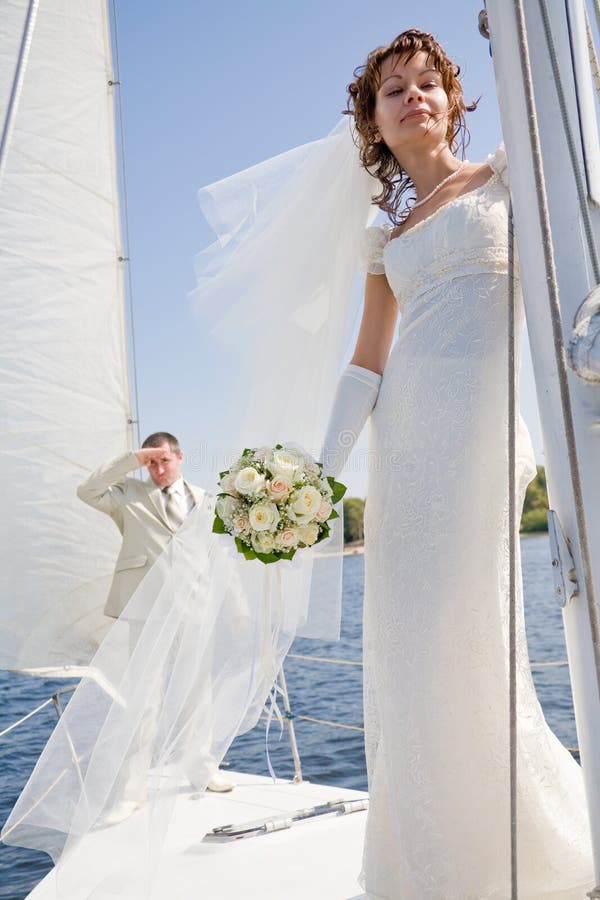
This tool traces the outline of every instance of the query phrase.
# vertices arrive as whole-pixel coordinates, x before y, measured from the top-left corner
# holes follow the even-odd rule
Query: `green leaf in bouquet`
[[[276,444],[274,449],[278,450],[283,449],[283,445],[280,444]]]
[[[228,532],[224,522],[219,516],[215,514],[215,518],[213,523],[212,532],[218,534],[228,534]]]
[[[221,479],[225,476],[229,474],[230,474],[230,470],[225,470],[219,473],[219,478]]]
[[[245,542],[244,542],[239,536],[235,538],[235,543],[237,548],[239,552],[243,554],[247,560],[251,560],[257,558],[257,554],[255,552],[252,547]]]
[[[339,513],[334,509],[332,509],[332,511],[330,515],[327,520],[328,521],[334,519],[340,518]]]
[[[262,553],[258,552],[260,553],[256,553],[256,558],[262,562],[266,564],[277,562],[279,558],[278,554],[272,553]]]
[[[296,548],[292,548],[291,550],[285,552],[281,551],[279,554],[279,559],[284,559],[291,560],[294,556],[296,552]]]
[[[325,523],[323,523],[322,530],[315,544],[320,542],[328,537],[329,537],[330,531],[330,530],[329,526]]]
[[[327,480],[333,492],[331,500],[332,504],[338,503],[342,498],[346,492],[347,489],[345,485],[341,483],[336,481],[332,476],[328,476]]]

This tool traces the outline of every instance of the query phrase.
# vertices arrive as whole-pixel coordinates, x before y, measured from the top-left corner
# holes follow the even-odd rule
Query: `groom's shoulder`
[[[217,498],[212,493],[202,486],[192,483],[188,479],[184,479],[185,485],[192,495],[196,503],[203,502],[213,502]]]

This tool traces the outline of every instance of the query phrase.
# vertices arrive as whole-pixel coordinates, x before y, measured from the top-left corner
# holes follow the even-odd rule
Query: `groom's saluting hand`
[[[158,447],[144,447],[134,452],[141,466],[146,466],[153,482],[163,490],[176,482],[180,477],[180,468],[183,457],[181,450],[174,452],[167,442]]]

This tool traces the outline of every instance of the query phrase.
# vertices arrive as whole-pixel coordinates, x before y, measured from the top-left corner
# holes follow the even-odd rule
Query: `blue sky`
[[[193,256],[213,239],[196,203],[197,188],[299,144],[324,136],[334,125],[345,102],[345,89],[354,69],[376,45],[386,43],[408,26],[433,32],[462,70],[466,98],[481,98],[478,109],[468,119],[472,140],[467,154],[470,160],[482,160],[501,140],[492,63],[486,41],[478,34],[477,17],[482,1],[463,0],[452,4],[423,0],[420,4],[360,3],[355,0],[305,0],[301,2],[206,3],[199,0],[120,0],[117,9],[123,99],[138,372],[142,434],[165,428],[180,435],[188,457],[187,473],[193,481],[198,450],[202,443],[202,408],[215,390],[199,352],[198,329],[187,298],[194,285]],[[543,461],[530,363],[525,358],[521,406],[533,437],[538,461]],[[365,496],[366,472],[356,471],[352,461],[344,477],[351,494]]]

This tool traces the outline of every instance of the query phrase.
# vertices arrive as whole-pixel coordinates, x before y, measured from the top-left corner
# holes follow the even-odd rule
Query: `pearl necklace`
[[[437,184],[437,186],[424,198],[413,203],[411,207],[411,211],[423,205],[427,202],[445,185],[452,179],[457,176],[468,162],[468,160],[464,160],[453,172]]]

